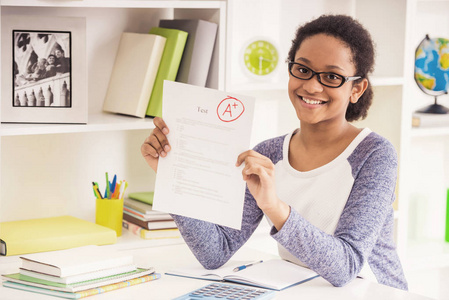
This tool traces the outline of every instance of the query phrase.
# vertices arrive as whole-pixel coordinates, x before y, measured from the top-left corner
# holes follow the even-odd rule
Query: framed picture
[[[1,55],[2,76],[1,109],[1,122],[6,123],[87,123],[88,112],[87,93],[86,28],[84,18],[49,17],[39,16],[10,16],[2,16]]]

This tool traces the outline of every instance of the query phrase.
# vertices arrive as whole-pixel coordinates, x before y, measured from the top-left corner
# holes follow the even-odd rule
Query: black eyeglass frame
[[[294,77],[301,80],[309,80],[313,78],[315,76],[317,76],[318,82],[324,86],[331,88],[338,88],[340,87],[347,82],[357,80],[362,78],[362,76],[344,76],[340,74],[333,72],[316,72],[314,71],[310,68],[302,64],[293,61],[289,61],[288,64],[289,73]],[[339,86],[331,86],[324,83],[321,80],[320,74],[334,74],[339,76],[343,79]],[[292,73],[292,69],[293,65],[298,65],[302,67],[311,71],[311,76],[308,78],[300,78],[296,76]]]

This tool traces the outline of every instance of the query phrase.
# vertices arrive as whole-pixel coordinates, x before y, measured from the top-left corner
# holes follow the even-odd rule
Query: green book
[[[123,288],[142,283],[154,280],[161,278],[161,274],[157,273],[145,275],[133,279],[121,281],[117,283],[107,285],[95,288],[85,290],[77,292],[66,292],[52,288],[48,287],[40,287],[7,280],[2,282],[2,286],[21,290],[37,293],[54,296],[63,298],[72,299],[78,299],[104,293],[118,289]]]
[[[36,287],[44,288],[66,292],[72,292],[72,293],[95,288],[133,279],[139,277],[155,273],[153,268],[148,269],[138,268],[136,270],[119,274],[88,280],[81,282],[70,284],[64,284],[42,279],[29,276],[18,273],[2,275],[2,279],[9,281]]]
[[[155,117],[156,116],[162,117],[162,106],[163,84],[164,80],[175,81],[179,68],[186,43],[188,34],[187,32],[175,29],[171,29],[155,27],[148,32],[151,34],[159,35],[166,38],[166,42],[163,55],[162,56],[158,71],[150,98],[146,113],[147,116]]]
[[[154,192],[132,192],[134,193],[129,193],[128,196],[131,199],[135,200],[152,205],[153,203]]]

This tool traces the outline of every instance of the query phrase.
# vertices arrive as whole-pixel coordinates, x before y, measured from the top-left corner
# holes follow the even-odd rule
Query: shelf
[[[374,76],[370,78],[370,79],[372,86],[399,86],[404,84],[404,77],[380,77]]]
[[[102,7],[107,8],[205,8],[207,9],[220,8],[223,2],[224,1],[188,1],[184,0],[172,1],[150,1],[140,0],[142,1],[113,0],[109,1],[105,0],[85,0],[81,1],[71,0],[64,1],[56,0],[41,1],[29,0],[1,0],[1,6],[22,6],[26,7],[30,6],[37,7],[67,7],[98,8]]]
[[[431,127],[429,128],[412,128],[411,132],[411,136],[414,137],[425,137],[444,136],[449,136],[449,127]]]
[[[419,240],[408,240],[409,257],[411,260],[409,268],[410,267],[418,269],[425,267],[428,268],[438,268],[444,266],[449,266],[449,243],[443,240],[425,239]]]
[[[1,136],[16,136],[29,135],[46,134],[69,133],[92,132],[107,131],[128,130],[153,129],[154,127],[152,118],[147,118],[143,119],[126,116],[105,113],[89,114],[88,120],[88,124],[1,124],[0,128]]]

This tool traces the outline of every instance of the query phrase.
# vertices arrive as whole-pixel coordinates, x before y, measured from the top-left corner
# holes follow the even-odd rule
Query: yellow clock
[[[243,62],[244,68],[252,74],[262,77],[266,76],[272,73],[276,68],[278,64],[278,52],[275,46],[270,42],[262,39],[258,39],[249,43],[244,49],[243,54]]]

